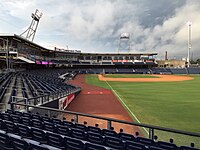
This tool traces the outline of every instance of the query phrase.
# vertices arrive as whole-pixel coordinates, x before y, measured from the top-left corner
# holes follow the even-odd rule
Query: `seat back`
[[[132,149],[137,150],[146,150],[145,145],[137,142],[131,141],[127,141],[125,147],[126,150],[134,150]]]
[[[103,136],[98,133],[93,133],[95,132],[88,131],[87,134],[87,140],[90,142],[98,144],[104,144],[104,140]]]
[[[85,140],[86,138],[86,133],[82,130],[74,128],[72,128],[71,131],[71,135],[72,137]]]
[[[21,124],[17,124],[17,126],[19,133],[20,136],[26,138],[30,138],[31,136],[31,130],[28,126]]]
[[[33,127],[43,129],[43,122],[37,119],[32,119],[32,125]]]
[[[103,146],[102,146],[92,143],[86,143],[85,146],[86,149],[89,150],[108,150]]]
[[[63,149],[65,148],[64,141],[63,137],[61,135],[49,132],[45,133],[47,134],[47,143],[52,146]]]
[[[125,146],[121,139],[120,139],[116,137],[112,137],[106,136],[105,138],[105,142],[106,146],[120,150],[123,150]]]
[[[67,149],[74,150],[84,150],[84,143],[80,140],[70,138],[66,138],[65,136],[65,141]]]
[[[4,123],[5,121],[6,132],[13,133],[17,133],[18,131],[16,126],[13,122],[5,120]]]
[[[107,129],[103,129],[102,132],[104,136],[117,137],[118,137],[117,133],[115,131]]]
[[[87,129],[87,131],[89,131],[101,134],[101,132],[102,132],[100,128],[92,126],[88,126]]]
[[[31,130],[32,139],[41,143],[46,143],[47,139],[46,140],[46,135],[44,131],[40,129],[32,127]]]
[[[31,126],[32,123],[30,118],[26,117],[21,117],[21,123],[27,126]]]
[[[52,132],[56,131],[56,129],[53,123],[44,121],[43,123],[44,125],[44,130],[51,131]]]
[[[12,142],[12,146],[13,146],[15,150],[28,150],[29,149],[29,145],[25,140],[12,137],[10,137],[10,138]]]
[[[64,135],[69,136],[71,135],[71,131],[70,128],[69,128],[66,126],[61,125],[57,124],[57,133]]]

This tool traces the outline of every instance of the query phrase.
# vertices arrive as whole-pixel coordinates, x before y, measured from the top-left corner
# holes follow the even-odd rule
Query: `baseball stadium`
[[[1,110],[0,115],[0,149],[5,150],[97,150],[196,150],[200,148],[200,103],[199,99],[200,95],[199,89],[200,79],[200,68],[189,64],[188,60],[182,61],[177,66],[178,60],[175,64],[160,63],[156,58],[158,52],[140,52],[136,53],[128,52],[98,53],[86,53],[79,50],[73,50],[57,48],[52,49],[46,48],[37,43],[33,42],[37,27],[35,29],[32,24],[39,24],[40,16],[33,13],[31,25],[22,35],[12,34],[6,34],[0,35],[0,105]],[[129,34],[121,34],[120,40],[129,39]]]

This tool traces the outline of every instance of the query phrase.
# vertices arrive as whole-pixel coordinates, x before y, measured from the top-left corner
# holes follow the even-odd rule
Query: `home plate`
[[[90,94],[90,92],[87,93]]]
[[[100,94],[103,94],[103,92],[100,92]]]

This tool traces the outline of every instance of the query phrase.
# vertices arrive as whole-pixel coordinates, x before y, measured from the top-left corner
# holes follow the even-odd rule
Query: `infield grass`
[[[154,125],[182,130],[200,133],[200,91],[199,93],[200,85],[200,75],[193,75],[194,79],[189,81],[169,82],[112,82],[110,81],[108,82],[110,85],[123,100],[124,102],[129,108],[137,117],[141,123]],[[86,79],[87,83],[110,89],[106,82],[98,80],[98,75],[88,75]]]

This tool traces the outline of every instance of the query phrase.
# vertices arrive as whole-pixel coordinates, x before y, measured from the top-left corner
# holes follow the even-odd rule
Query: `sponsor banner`
[[[71,94],[63,98],[59,99],[59,109],[62,110],[66,109],[68,105],[72,102],[75,97],[75,94]]]

